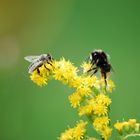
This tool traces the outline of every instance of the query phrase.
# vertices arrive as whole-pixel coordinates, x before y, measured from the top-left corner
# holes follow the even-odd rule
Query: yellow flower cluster
[[[63,57],[58,61],[53,61],[43,64],[31,73],[30,77],[32,81],[38,85],[38,86],[42,86],[47,85],[49,78],[50,77],[60,81],[65,84],[67,84],[71,87],[75,88],[76,90],[73,94],[69,96],[70,103],[73,108],[78,108],[79,112],[79,116],[87,116],[93,123],[93,125],[96,131],[101,135],[104,140],[109,140],[110,137],[112,133],[112,129],[110,127],[110,119],[108,116],[110,110],[110,106],[111,102],[112,102],[107,93],[111,93],[115,87],[113,81],[108,79],[108,75],[107,78],[107,85],[105,84],[105,80],[104,78],[98,79],[95,75],[89,76],[88,72],[92,69],[92,65],[93,64],[84,62],[81,67],[83,68],[83,73],[79,77],[78,72],[78,68],[73,65],[70,61],[66,61]],[[140,128],[140,123],[137,123],[135,119],[130,119],[129,121],[117,122],[114,126],[119,133],[123,138],[124,140],[131,136],[140,136],[139,132]],[[80,121],[74,128],[70,128],[60,135],[60,140],[84,140],[86,138],[86,130],[85,128],[88,122]],[[89,137],[88,138],[88,140],[96,140],[95,138]]]
[[[111,93],[115,86],[112,80],[107,79],[107,85],[105,85],[105,83],[104,78],[98,79],[95,75],[91,76],[88,75],[87,72],[92,67],[91,64],[85,63],[82,65],[83,71],[83,73],[80,77],[78,74],[78,68],[73,65],[70,61],[67,61],[63,58],[58,61],[54,61],[50,64],[45,64],[36,70],[31,74],[31,78],[37,85],[41,86],[46,85],[49,78],[49,76],[51,76],[56,80],[58,80],[65,84],[67,84],[71,87],[75,88],[76,90],[73,94],[69,96],[70,103],[73,108],[78,108],[79,110],[79,116],[90,116],[96,131],[106,140],[108,140],[111,134],[112,130],[109,126],[109,123],[110,119],[108,118],[108,114],[110,103],[111,105],[111,100],[108,95],[107,92]],[[71,128],[66,131],[61,135],[60,140],[82,140],[84,137],[86,131],[85,127],[87,123],[87,122],[80,121],[75,128]]]
[[[53,70],[54,77],[55,79],[61,81],[66,84],[70,84],[72,80],[73,81],[76,77],[77,79],[77,75],[78,69],[75,67],[73,65],[70,61],[66,61],[63,57],[62,59],[59,60],[61,61],[54,61],[54,72]]]
[[[83,73],[87,73],[92,67],[92,65],[93,64],[89,63],[84,62],[81,66],[83,69]]]
[[[100,134],[101,134],[102,138],[105,138],[103,139],[108,140],[110,137],[112,133],[112,129],[109,126],[110,120],[108,116],[109,107],[111,103],[111,99],[106,95],[102,93],[98,94],[95,98],[96,99],[92,99],[89,101],[89,105],[93,106],[92,107],[92,115],[94,116],[93,125],[96,131]]]
[[[111,99],[106,95],[102,93],[101,93],[95,97],[93,97],[85,102],[87,102],[88,103],[84,106],[80,107],[80,111],[79,114],[80,116],[87,115],[95,115],[99,116],[106,115],[108,111],[107,109],[108,107],[111,103]]]
[[[51,64],[45,63],[47,64],[44,64],[40,67],[34,71],[32,73],[30,77],[32,81],[38,85],[39,86],[43,86],[47,84],[48,78],[48,77],[51,73],[53,69],[51,62],[49,63]]]
[[[81,121],[75,126],[77,127],[71,128],[70,128],[63,133],[61,134],[60,139],[61,140],[80,140],[84,139],[85,134],[86,130],[85,127],[87,124],[87,122]]]
[[[125,134],[125,135],[128,134],[134,133],[138,133],[140,128],[140,123],[138,123],[137,124],[136,119],[129,119],[128,121],[118,122],[114,124],[114,126],[118,132],[122,135]]]
[[[102,138],[105,138],[103,139],[108,140],[110,137],[112,133],[112,130],[109,126],[110,118],[109,120],[108,116],[104,116],[102,117],[98,117],[94,120],[93,125],[95,128],[97,132],[101,133]]]

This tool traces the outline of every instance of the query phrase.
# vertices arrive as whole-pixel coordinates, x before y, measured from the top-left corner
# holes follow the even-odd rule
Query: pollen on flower
[[[73,135],[74,139],[75,140],[82,140],[84,137],[84,135],[86,131],[85,127],[87,124],[87,122],[81,121],[80,121],[75,128],[74,131]]]
[[[83,78],[81,76],[75,75],[77,76],[72,77],[69,84],[70,84],[71,87],[77,88],[82,85],[83,81]]]
[[[78,92],[74,93],[71,95],[69,97],[70,102],[72,107],[75,108],[79,106],[82,99]]]
[[[115,129],[119,132],[127,133],[131,134],[132,133],[138,133],[140,128],[140,124],[136,122],[136,119],[129,119],[128,121],[118,122],[114,124]]]
[[[50,69],[48,68],[48,64],[45,64],[40,67],[39,68],[39,74],[43,77],[45,77],[49,75]]]
[[[104,117],[99,117],[94,120],[93,125],[97,131],[97,132],[101,134],[102,138],[105,138],[103,139],[108,140],[111,135],[112,131],[113,130],[109,127],[108,127],[110,120],[108,117],[109,116],[102,116]]]
[[[86,131],[85,127],[87,124],[87,122],[81,121],[75,126],[77,127],[71,128],[70,128],[63,133],[61,135],[59,139],[62,140],[83,140],[84,138],[85,133]]]
[[[83,97],[84,96],[89,96],[91,92],[91,89],[89,87],[85,86],[81,86],[77,88],[77,92]]]
[[[76,78],[78,70],[77,67],[73,66],[73,65],[70,61],[66,61],[63,57],[62,59],[59,60],[61,61],[54,61],[54,65],[53,63],[54,67],[54,71],[53,69],[54,77],[57,81],[58,80],[62,81],[64,83],[71,83],[71,82],[74,78],[75,76]]]
[[[81,66],[83,69],[83,73],[85,73],[89,71],[92,67],[92,65],[93,64],[84,62]]]
[[[109,125],[110,118],[109,120],[108,116],[102,116],[104,117],[99,117],[94,120],[93,125],[97,131],[103,131],[104,128],[107,127],[108,123]]]
[[[32,81],[38,85],[39,86],[43,86],[47,84],[47,80],[48,80],[46,76],[45,77],[40,75],[37,71],[36,69],[35,71],[33,71],[30,77]]]
[[[97,104],[100,104],[108,106],[111,104],[111,99],[106,95],[102,93],[96,96],[96,100]]]
[[[136,123],[136,119],[129,119],[128,123],[131,125],[135,125]]]
[[[99,79],[97,78],[94,84],[94,87],[99,90],[103,89],[101,88],[106,86],[105,85],[104,78]]]
[[[65,132],[61,134],[60,139],[61,140],[72,140],[73,139],[73,135],[74,129],[73,128],[69,128],[69,129],[65,131]]]
[[[106,127],[105,126],[104,131],[101,132],[102,138],[104,138],[104,140],[108,140],[110,137],[112,133],[112,129],[110,127]]]
[[[106,88],[107,92],[112,93],[112,92],[115,87],[115,85],[113,81],[108,79],[107,80],[107,87]]]
[[[92,87],[93,87],[97,79],[97,77],[95,76],[86,76],[88,77],[84,77],[83,80],[83,85],[85,85],[91,88]]]
[[[99,115],[97,116],[106,115],[108,111],[106,106],[101,104],[96,104],[94,110],[94,114]]]
[[[48,78],[50,74],[51,76],[52,69],[52,65],[51,65],[47,63],[45,64],[44,64],[36,69],[36,70],[33,71],[30,76],[31,80],[39,86],[43,86],[47,84]]]
[[[89,104],[81,107],[80,106],[79,112],[79,116],[88,115],[92,113],[93,107]]]

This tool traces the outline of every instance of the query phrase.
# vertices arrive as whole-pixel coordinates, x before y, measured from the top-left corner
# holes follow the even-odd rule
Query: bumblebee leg
[[[86,72],[89,72],[97,69],[97,67],[95,67],[90,69]]]
[[[96,70],[92,73],[95,74],[98,70],[99,69],[94,69]]]
[[[98,68],[94,69],[94,72],[90,75],[92,76],[99,70],[97,69]]]
[[[103,72],[102,74],[103,78],[104,76],[105,86],[107,86],[107,79],[106,81],[107,77],[106,72]]]

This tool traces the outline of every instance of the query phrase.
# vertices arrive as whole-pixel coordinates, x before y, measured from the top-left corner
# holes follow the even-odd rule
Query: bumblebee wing
[[[111,71],[114,72],[116,71],[114,69],[111,64]]]
[[[43,64],[43,62],[41,61],[36,61],[38,62],[34,62],[30,64],[28,68],[28,72],[31,73]]]
[[[23,58],[29,62],[33,62],[38,59],[39,59],[40,56],[27,56]]]
[[[109,54],[106,54],[108,60],[110,61],[111,58]]]

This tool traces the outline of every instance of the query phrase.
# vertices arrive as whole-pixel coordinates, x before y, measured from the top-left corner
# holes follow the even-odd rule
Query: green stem
[[[121,139],[124,140],[125,140],[130,137],[140,136],[140,134],[130,134],[126,135],[126,136]]]

